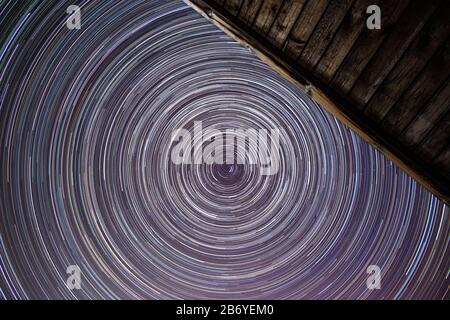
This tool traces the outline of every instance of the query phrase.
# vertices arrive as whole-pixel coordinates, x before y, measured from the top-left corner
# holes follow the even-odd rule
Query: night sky
[[[0,10],[0,299],[391,299],[448,299],[450,209],[292,84],[256,57],[250,49],[242,47],[181,1],[29,1],[1,1]],[[172,132],[178,128],[192,129],[195,120],[213,128],[280,128],[280,171],[270,176],[261,175],[256,165],[176,165],[170,161]],[[81,29],[68,30],[66,8],[73,3],[81,6]],[[68,265],[78,265],[82,271],[81,289],[69,290],[66,285]],[[381,267],[381,289],[369,290],[366,284],[370,264]]]

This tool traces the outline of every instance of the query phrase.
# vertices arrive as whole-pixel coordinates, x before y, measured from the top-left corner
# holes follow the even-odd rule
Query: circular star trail
[[[4,1],[1,6],[0,99],[0,297],[4,299],[285,299],[440,299],[448,297],[449,241],[450,229],[449,208],[325,111],[301,91],[259,60],[251,50],[242,47],[180,1],[81,1],[81,29],[68,30],[66,8],[73,3],[61,1],[22,2]],[[179,127],[193,132],[194,123],[201,121],[204,127],[220,129],[280,129],[280,168],[274,175],[261,175],[257,164],[173,164],[171,134]],[[66,268],[77,264],[82,272],[81,289],[68,290]],[[381,289],[369,291],[366,284],[370,264],[381,268]]]

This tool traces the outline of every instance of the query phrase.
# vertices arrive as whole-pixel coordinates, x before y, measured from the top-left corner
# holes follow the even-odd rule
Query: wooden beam
[[[350,98],[360,107],[365,106],[376,90],[399,60],[425,24],[428,18],[431,16],[438,6],[440,0],[429,0],[427,1],[418,1],[412,2],[387,38],[383,42],[362,73],[349,94]]]
[[[403,146],[381,132],[377,125],[348,100],[340,96],[333,90],[277,47],[272,44],[264,37],[254,31],[243,22],[227,12],[219,5],[213,1],[201,0],[183,0],[189,5],[207,19],[244,46],[252,49],[258,57],[287,79],[303,90],[314,100],[338,119],[375,147],[402,169],[429,190],[450,205],[450,187],[445,178],[421,160]]]
[[[294,59],[298,58],[307,43],[309,38],[313,32],[316,26],[320,20],[329,3],[329,0],[316,0],[314,1],[307,1],[304,7],[292,29],[290,34],[284,46],[283,51],[290,57]]]
[[[405,9],[409,4],[408,0],[398,0],[394,1],[380,1],[378,4],[383,14],[383,22],[381,29],[370,30],[365,27],[337,70],[333,75],[329,84],[332,88],[343,95],[347,95],[351,90],[355,83],[379,48],[390,33],[390,30],[394,28]],[[328,81],[325,77],[324,79]]]

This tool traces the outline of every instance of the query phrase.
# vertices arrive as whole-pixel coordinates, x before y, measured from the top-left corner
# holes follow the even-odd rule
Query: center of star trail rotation
[[[110,299],[125,298],[254,299],[347,298],[370,299],[444,298],[448,296],[449,242],[450,229],[449,208],[271,68],[180,1],[92,1],[86,2],[40,1],[13,10],[9,1],[2,11],[1,26],[9,32],[2,37],[0,63],[0,297],[7,299]],[[216,129],[255,128],[280,130],[280,166],[275,175],[261,175],[257,166],[248,164],[174,164],[171,160],[171,133],[179,127],[192,131],[195,121]],[[66,267],[78,264],[83,275],[80,290],[66,288]],[[367,267],[377,264],[383,273],[380,290],[366,288]],[[73,3],[81,7],[81,29],[68,30],[66,8]]]

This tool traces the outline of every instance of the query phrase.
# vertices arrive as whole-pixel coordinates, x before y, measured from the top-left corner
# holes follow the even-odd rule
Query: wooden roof
[[[286,77],[304,89],[325,108],[375,146],[427,188],[450,204],[450,36],[450,0],[398,0],[394,1],[364,0],[185,0],[193,7],[244,45],[252,47],[259,56],[270,64]],[[366,26],[367,6],[377,4],[381,10],[381,30],[369,30]]]

